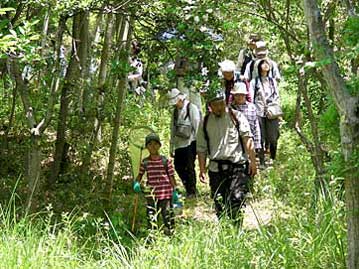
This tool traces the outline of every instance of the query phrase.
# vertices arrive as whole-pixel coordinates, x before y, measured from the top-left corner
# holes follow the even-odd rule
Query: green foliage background
[[[130,2],[77,0],[69,1],[41,0],[9,1],[0,2],[0,177],[1,181],[0,204],[0,268],[57,268],[179,268],[344,268],[347,245],[343,196],[344,164],[340,150],[339,115],[321,75],[322,62],[315,62],[310,45],[301,1],[228,1],[198,0],[134,1]],[[273,214],[270,223],[263,223],[255,229],[237,229],[230,224],[190,218],[201,204],[211,210],[208,186],[201,186],[198,202],[184,201],[187,217],[179,219],[175,235],[170,238],[146,230],[144,201],[141,197],[135,233],[129,232],[133,218],[134,202],[131,181],[138,170],[140,151],[131,145],[131,129],[135,126],[147,126],[158,132],[163,142],[161,153],[168,155],[170,109],[166,107],[165,92],[176,85],[176,73],[165,68],[179,57],[186,57],[191,64],[185,80],[192,81],[199,91],[207,79],[215,80],[217,76],[218,62],[226,58],[236,60],[240,48],[246,47],[247,35],[259,31],[267,42],[271,57],[278,62],[284,78],[280,84],[281,100],[285,116],[281,129],[279,158],[274,167],[257,177],[254,189],[254,202],[272,201],[268,208]],[[97,94],[98,68],[86,77],[79,78],[84,88],[90,92],[84,115],[79,108],[81,89],[74,92],[71,98],[66,140],[70,147],[65,167],[51,190],[47,188],[53,158],[60,105],[60,91],[56,94],[53,114],[50,124],[40,138],[41,158],[41,187],[37,196],[36,214],[27,214],[25,208],[28,191],[25,179],[27,154],[33,145],[21,98],[12,72],[9,68],[9,60],[17,59],[21,70],[31,67],[30,78],[26,81],[29,96],[38,121],[46,115],[55,65],[54,53],[59,22],[65,18],[64,59],[69,62],[72,43],[72,17],[80,12],[89,12],[91,44],[89,51],[89,62],[99,63],[104,43],[104,32],[107,15],[129,16],[133,31],[133,36],[141,45],[140,58],[144,61],[145,73],[150,82],[144,99],[128,92],[124,101],[114,175],[112,202],[104,213],[106,175],[114,116],[117,105],[117,77],[129,71],[128,63],[117,60],[118,43],[112,45],[103,107],[97,108]],[[320,1],[327,25],[334,23],[334,34],[328,36],[341,72],[351,94],[357,96],[359,85],[357,73],[359,58],[358,17],[349,17],[343,5],[334,1]],[[320,143],[325,150],[325,180],[328,192],[326,197],[315,191],[316,174],[311,157],[294,131],[296,103],[299,82],[298,73],[303,67],[309,78],[308,94],[318,126]],[[81,169],[97,112],[103,121],[101,142],[96,143],[88,172]],[[307,106],[302,103],[300,113],[303,132],[309,139],[313,138]],[[206,79],[199,75],[201,65],[207,66],[209,73]],[[44,37],[43,30],[46,14],[49,14],[49,29]],[[100,25],[99,38],[95,43],[96,21]],[[358,167],[358,154],[354,154],[351,165]],[[161,38],[165,32],[174,34],[174,38]],[[66,82],[61,77],[60,88]]]

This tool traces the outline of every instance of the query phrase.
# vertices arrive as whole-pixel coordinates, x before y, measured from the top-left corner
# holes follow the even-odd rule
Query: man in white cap
[[[181,180],[185,188],[187,197],[191,198],[195,196],[197,192],[196,185],[195,160],[196,158],[196,137],[200,119],[200,114],[197,106],[189,102],[186,95],[182,93],[174,87],[168,94],[169,100],[169,104],[174,107],[171,123],[170,153],[174,158],[175,169]]]
[[[258,77],[258,65],[259,61],[263,59],[267,59],[269,61],[271,69],[270,70],[269,77],[275,78],[278,83],[281,79],[281,77],[277,63],[269,58],[268,55],[268,51],[267,46],[265,41],[258,41],[257,43],[256,41],[255,55],[255,59],[248,63],[245,70],[244,76],[245,80],[249,82],[257,77]]]
[[[231,106],[232,108],[241,112],[247,119],[249,123],[252,134],[253,135],[254,147],[260,158],[260,168],[264,170],[264,154],[263,156],[259,154],[261,149],[261,132],[259,123],[257,115],[257,110],[255,104],[251,103],[246,100],[247,90],[245,83],[239,82],[235,84],[234,88],[231,92],[233,99]]]

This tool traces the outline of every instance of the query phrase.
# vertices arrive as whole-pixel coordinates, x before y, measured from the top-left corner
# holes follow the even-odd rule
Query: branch
[[[295,121],[295,129],[300,138],[302,142],[305,146],[308,151],[312,154],[314,153],[314,148],[313,144],[305,135],[302,131],[301,128],[301,100],[302,96],[301,96],[304,89],[305,88],[307,87],[307,83],[308,79],[305,73],[303,67],[302,69],[298,71],[298,88],[296,104]]]
[[[23,79],[22,79],[20,70],[18,64],[17,59],[13,55],[9,57],[9,59],[10,71],[15,80],[16,84],[16,89],[20,94],[25,112],[27,120],[28,125],[32,134],[33,128],[37,128],[33,109],[31,105],[27,86]]]
[[[341,115],[349,115],[353,113],[348,105],[348,102],[357,103],[357,98],[351,96],[347,88],[343,79],[340,74],[338,65],[335,60],[333,50],[329,46],[328,41],[325,36],[324,25],[322,18],[321,13],[317,5],[311,1],[304,1],[305,11],[305,15],[307,19],[309,28],[311,42],[312,42],[316,59],[328,61],[328,63],[321,66],[321,70],[326,81],[330,92],[333,97],[337,107]]]
[[[277,22],[272,20],[271,19],[267,17],[254,12],[250,10],[246,10],[246,12],[248,15],[252,15],[265,20],[271,23],[281,30],[283,32],[289,35],[292,39],[298,43],[302,43],[301,42],[294,33],[292,33],[289,31],[284,27]]]
[[[19,18],[24,8],[24,4],[21,2],[17,8],[16,11],[15,15],[12,19],[11,21],[11,25],[14,25]]]
[[[346,7],[347,11],[349,17],[356,17],[359,15],[356,12],[355,3],[354,5],[353,0],[343,0],[342,3],[343,1]]]

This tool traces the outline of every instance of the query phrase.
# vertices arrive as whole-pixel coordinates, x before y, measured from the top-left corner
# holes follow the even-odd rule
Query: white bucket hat
[[[258,56],[266,56],[268,54],[268,50],[266,44],[266,42],[264,41],[258,41],[257,43],[256,41],[255,55]]]
[[[241,82],[237,83],[235,83],[234,88],[231,92],[231,94],[235,95],[236,94],[247,94],[247,88],[245,83]]]
[[[222,72],[234,72],[236,68],[236,66],[234,62],[230,60],[225,60],[219,63],[221,73]]]
[[[168,93],[167,95],[169,100],[169,105],[172,106],[176,104],[178,100],[179,99],[184,100],[186,97],[186,95],[182,93],[176,88],[172,88]]]

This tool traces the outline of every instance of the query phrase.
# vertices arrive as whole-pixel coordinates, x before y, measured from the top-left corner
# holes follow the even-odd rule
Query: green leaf
[[[39,40],[40,39],[40,35],[38,34],[36,34],[32,36],[31,35],[29,39],[32,41]]]
[[[25,29],[24,28],[20,26],[19,28],[18,28],[20,33],[23,35],[25,35]]]
[[[6,7],[8,8],[0,8],[0,15],[3,15],[7,13],[5,12],[11,12],[15,11],[15,9],[10,7]]]
[[[17,38],[17,34],[16,31],[15,31],[11,29],[9,30],[12,35],[13,36]]]

